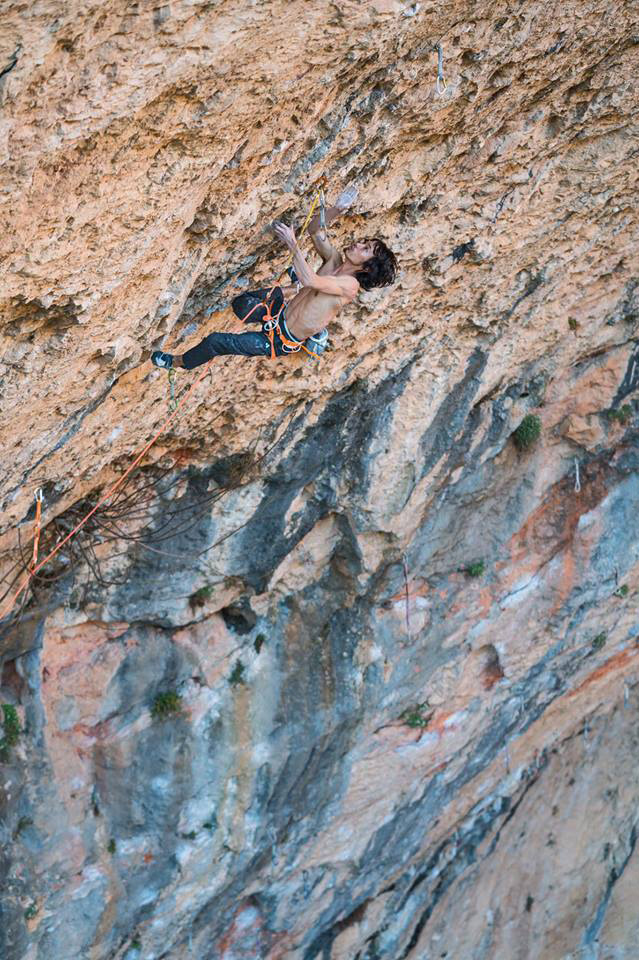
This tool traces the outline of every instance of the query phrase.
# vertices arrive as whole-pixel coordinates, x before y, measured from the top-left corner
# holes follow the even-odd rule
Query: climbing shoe
[[[170,369],[173,365],[173,355],[159,351],[154,351],[151,355],[151,362],[156,366],[165,369]]]
[[[328,331],[326,328],[313,336],[306,339],[304,343],[308,351],[319,357],[325,350],[328,344]]]

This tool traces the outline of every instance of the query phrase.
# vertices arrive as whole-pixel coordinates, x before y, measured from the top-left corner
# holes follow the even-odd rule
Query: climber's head
[[[360,267],[354,274],[363,289],[367,290],[393,283],[396,277],[398,267],[396,257],[380,238],[365,238],[358,241],[345,250],[344,256],[353,266]]]

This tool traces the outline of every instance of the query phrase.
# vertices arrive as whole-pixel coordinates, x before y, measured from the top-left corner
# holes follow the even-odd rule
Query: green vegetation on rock
[[[482,576],[485,570],[485,563],[483,559],[480,559],[469,564],[463,568],[465,573],[469,576],[474,577],[478,577]]]
[[[617,409],[612,408],[607,411],[608,418],[619,423],[624,424],[630,420],[633,412],[631,406],[625,403],[621,408]]]
[[[6,762],[9,758],[12,748],[16,745],[21,729],[17,711],[14,705],[7,704],[2,704],[4,736],[0,741],[0,762]]]
[[[429,706],[428,702],[423,702],[405,710],[401,715],[400,719],[407,727],[423,729],[427,727],[432,715],[432,711],[429,711]]]
[[[592,645],[593,649],[597,650],[602,648],[606,644],[607,640],[607,636],[605,632],[602,632],[595,636],[592,641]]]
[[[527,414],[512,435],[516,447],[521,451],[528,449],[537,441],[541,434],[541,420],[537,415],[531,414]]]
[[[167,691],[156,696],[151,708],[151,714],[154,719],[161,719],[181,712],[181,697],[176,691]]]
[[[194,592],[189,598],[189,602],[192,607],[199,607],[204,605],[211,597],[213,593],[213,587],[210,585],[205,585]]]
[[[245,668],[241,660],[238,660],[235,664],[233,669],[229,677],[229,683],[234,686],[246,683],[244,676],[245,672]]]

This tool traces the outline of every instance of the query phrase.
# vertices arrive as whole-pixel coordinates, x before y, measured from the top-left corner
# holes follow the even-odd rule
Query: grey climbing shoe
[[[154,351],[151,355],[151,362],[159,368],[168,369],[172,368],[173,364],[173,355],[159,351]]]
[[[329,336],[328,331],[326,328],[313,336],[308,338],[304,342],[306,347],[309,351],[319,357],[325,350],[328,344],[328,340]]]

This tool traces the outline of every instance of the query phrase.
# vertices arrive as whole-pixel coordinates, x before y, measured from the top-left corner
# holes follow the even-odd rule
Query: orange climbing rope
[[[34,544],[34,559],[19,587],[11,597],[5,607],[0,610],[0,620],[4,619],[11,611],[23,591],[28,585],[31,578],[81,529],[98,508],[108,501],[142,459],[146,453],[171,423],[188,397],[203,378],[209,367],[210,361],[203,366],[202,371],[177,403],[175,407],[152,438],[144,447],[124,473],[106,492],[93,507],[48,555],[36,563],[36,548]]]
[[[41,529],[41,518],[42,510],[43,492],[40,487],[35,493],[36,507],[36,514],[34,530],[34,539],[32,561],[29,569],[33,569],[37,564],[39,544]]]

